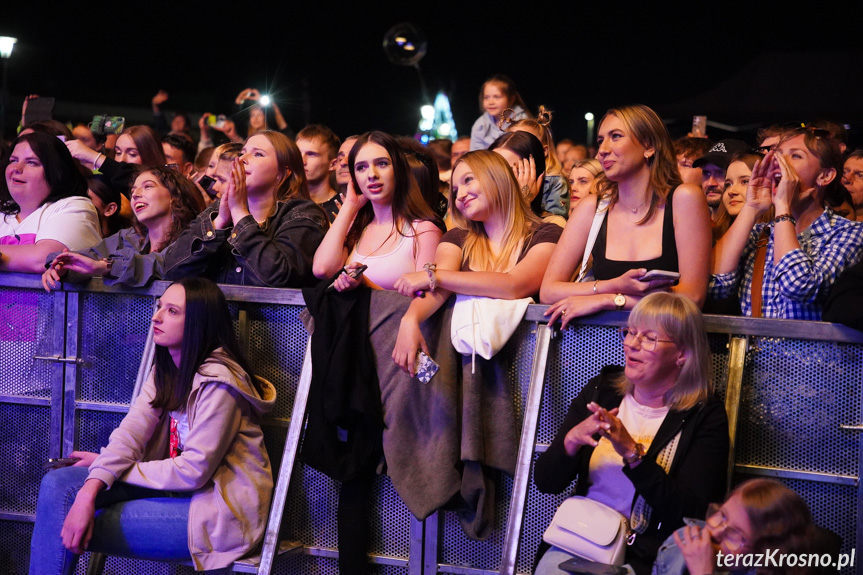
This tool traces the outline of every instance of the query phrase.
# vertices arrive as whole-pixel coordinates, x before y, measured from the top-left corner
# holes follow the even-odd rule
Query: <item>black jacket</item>
[[[164,250],[164,273],[166,278],[173,280],[194,275],[206,277],[219,283],[241,285],[299,288],[315,285],[317,281],[312,272],[313,257],[325,234],[328,224],[325,214],[313,201],[300,199],[278,202],[275,214],[268,218],[265,227],[261,228],[250,214],[226,229],[216,229],[212,223],[219,210],[218,200],[207,208],[185,229],[177,240]]]

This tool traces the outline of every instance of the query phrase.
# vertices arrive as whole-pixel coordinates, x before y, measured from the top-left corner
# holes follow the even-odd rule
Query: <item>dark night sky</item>
[[[557,112],[552,126],[557,137],[584,138],[586,110],[601,115],[609,106],[637,102],[651,105],[669,122],[673,136],[686,131],[693,113],[707,114],[710,120],[734,125],[826,117],[854,125],[862,122],[863,54],[852,37],[835,33],[847,16],[838,9],[798,12],[787,3],[775,8],[762,2],[755,14],[728,4],[710,4],[710,14],[696,2],[686,11],[655,2],[619,3],[602,2],[586,8],[573,2],[528,13],[529,3],[513,9],[467,1],[459,3],[401,2],[395,5],[359,3],[344,9],[328,3],[234,4],[230,11],[218,10],[214,4],[161,7],[158,3],[128,2],[122,9],[69,2],[38,19],[41,3],[4,9],[0,33],[19,37],[8,71],[10,121],[17,115],[23,95],[30,93],[56,97],[58,120],[80,111],[82,118],[95,111],[133,113],[147,112],[150,97],[161,87],[172,95],[165,108],[230,114],[233,97],[244,87],[270,88],[292,125],[299,128],[307,121],[328,124],[342,135],[378,128],[399,134],[415,131],[422,91],[416,69],[391,65],[380,46],[386,29],[401,21],[413,21],[428,37],[428,52],[419,65],[431,93],[443,88],[451,97],[458,131],[467,134],[478,113],[477,94],[485,77],[502,72],[514,78],[530,108],[544,104]]]

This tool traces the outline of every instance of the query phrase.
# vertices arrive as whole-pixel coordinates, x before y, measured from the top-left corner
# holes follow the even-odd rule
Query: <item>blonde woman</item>
[[[532,213],[507,162],[498,154],[483,150],[468,153],[461,157],[454,166],[450,200],[458,227],[445,233],[437,249],[434,262],[428,262],[427,270],[405,274],[396,282],[395,289],[404,295],[423,295],[413,300],[401,322],[392,360],[411,375],[415,372],[415,359],[420,348],[428,354],[427,346],[420,332],[419,325],[440,308],[452,293],[482,296],[503,299],[517,299],[537,295],[541,279],[561,232],[560,226],[543,222]]]

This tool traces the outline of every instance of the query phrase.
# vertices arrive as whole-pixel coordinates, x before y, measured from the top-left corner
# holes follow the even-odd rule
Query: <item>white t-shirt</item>
[[[623,472],[624,463],[621,457],[614,449],[609,440],[601,438],[591,457],[589,465],[589,473],[591,484],[587,492],[587,497],[610,506],[629,519],[635,492],[635,488]],[[622,400],[619,410],[618,417],[635,442],[642,444],[648,450],[658,430],[669,411],[668,407],[652,408],[639,404],[631,394],[627,394]]]
[[[96,209],[88,197],[75,196],[42,205],[20,223],[15,215],[1,215],[0,220],[0,245],[31,245],[42,240],[54,240],[64,245],[71,251],[84,250],[101,242],[100,228]]]

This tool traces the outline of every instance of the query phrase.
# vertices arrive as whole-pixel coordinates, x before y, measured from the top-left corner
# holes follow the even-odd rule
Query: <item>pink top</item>
[[[363,255],[357,252],[356,245],[346,261],[349,263],[358,262],[368,265],[368,269],[363,273],[367,278],[382,288],[388,290],[394,290],[394,285],[403,274],[416,271],[415,237],[411,228],[407,226],[402,230],[406,235],[398,234],[398,240],[394,249],[386,254]],[[417,221],[412,224],[415,228],[421,223]]]

